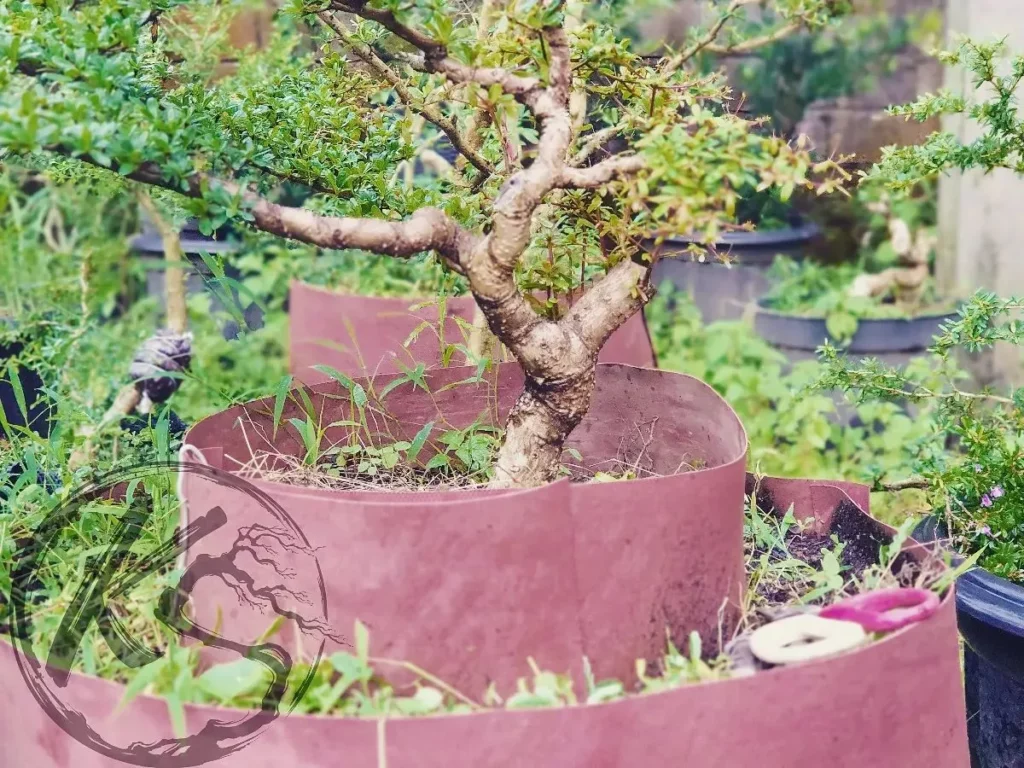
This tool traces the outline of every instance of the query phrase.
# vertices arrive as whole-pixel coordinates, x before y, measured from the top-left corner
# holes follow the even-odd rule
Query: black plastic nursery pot
[[[1024,768],[1024,588],[980,568],[974,568],[957,579],[956,606],[959,630],[965,641],[964,655],[965,692],[972,768]],[[934,518],[923,521],[914,532],[916,540],[933,542],[945,536],[944,528]]]
[[[721,264],[709,250],[704,262],[696,261],[687,249],[697,241],[684,238],[667,241],[658,249],[661,257],[654,269],[655,280],[659,285],[669,283],[689,293],[707,322],[740,319],[748,306],[766,294],[772,284],[767,273],[776,257],[782,255],[794,260],[802,260],[821,231],[817,225],[807,222],[799,222],[790,227],[771,231],[743,231],[727,233],[713,246],[716,252],[729,257],[730,265]]]
[[[755,331],[766,341],[785,355],[790,366],[806,361],[818,360],[817,350],[827,341],[841,349],[852,358],[873,357],[890,366],[902,367],[928,349],[944,323],[955,318],[955,313],[924,315],[912,318],[862,319],[852,339],[845,345],[838,342],[829,334],[825,318],[804,316],[779,312],[771,309],[761,300],[754,318]],[[845,424],[857,424],[856,412],[841,392],[833,392],[838,422]],[[909,413],[913,413],[913,405],[903,402],[902,407]]]
[[[27,413],[22,411],[15,389],[8,375],[0,376],[0,404],[8,424],[13,428],[26,426],[42,436],[48,437],[51,426],[51,403],[42,393],[44,382],[35,370],[18,366],[18,378],[23,394]],[[17,342],[0,343],[0,366],[4,367],[7,362],[17,357],[23,351],[23,345]],[[4,428],[0,423],[0,440],[8,437]]]
[[[846,346],[836,341],[828,331],[825,318],[804,316],[774,311],[761,300],[755,318],[755,329],[764,340],[785,352],[792,362],[816,358],[816,350],[827,341],[843,349],[848,355],[875,357],[890,365],[905,365],[913,357],[927,350],[943,324],[956,318],[956,312],[923,315],[910,318],[861,319],[853,337]]]

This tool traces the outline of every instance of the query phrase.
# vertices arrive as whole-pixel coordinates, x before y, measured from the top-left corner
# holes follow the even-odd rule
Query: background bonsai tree
[[[589,20],[590,4],[559,1],[513,0],[470,5],[442,0],[293,0],[276,17],[274,34],[262,51],[231,52],[223,35],[190,34],[190,30],[215,28],[243,9],[245,3],[59,0],[46,4],[4,0],[0,4],[0,152],[38,164],[70,158],[134,184],[165,190],[163,200],[186,206],[208,232],[233,218],[264,232],[330,249],[360,249],[401,260],[429,252],[466,281],[493,335],[512,353],[525,372],[526,387],[508,419],[495,467],[495,484],[529,486],[555,478],[564,441],[585,415],[593,396],[597,354],[610,335],[653,296],[650,277],[661,238],[698,233],[709,241],[732,222],[741,189],[778,187],[784,199],[797,188],[836,189],[843,174],[834,161],[814,162],[803,145],[792,146],[725,109],[726,89],[718,77],[698,74],[689,64],[702,50],[750,49],[788,32],[827,24],[844,5],[833,0],[776,0],[773,18],[780,25],[744,42],[745,11],[762,2],[739,0],[718,4],[713,24],[695,31],[687,46],[654,59],[640,57],[606,25]],[[389,183],[391,169],[416,151],[406,134],[414,119],[424,120],[445,136],[461,155],[448,175],[424,187]],[[283,188],[299,185],[310,193],[301,208],[279,202]],[[559,289],[549,302],[535,300],[535,290],[545,284]],[[221,78],[225,57],[239,61],[233,73]],[[599,7],[605,21],[616,5]]]
[[[899,469],[905,478],[895,480],[880,469],[875,473],[879,490],[924,492],[924,511],[936,514],[956,546],[994,574],[1024,583],[1024,487],[1019,470],[1024,459],[1024,388],[1007,387],[1002,392],[970,386],[971,376],[961,368],[960,361],[1004,344],[1024,345],[1024,327],[1019,320],[1024,299],[1000,297],[981,290],[960,307],[959,317],[945,325],[933,343],[931,365],[901,371],[870,360],[853,363],[828,346],[823,350],[828,369],[821,383],[827,388],[842,388],[860,402],[884,399],[916,403],[929,433],[911,444],[912,458]],[[946,92],[926,95],[913,104],[894,108],[891,112],[916,120],[944,114],[962,114],[977,126],[977,138],[965,143],[945,131],[934,134],[921,146],[889,148],[868,179],[888,184],[898,194],[948,171],[1004,168],[1019,173],[1024,171],[1024,123],[1018,111],[1017,97],[1024,74],[1024,56],[1007,57],[1003,43],[984,44],[964,39],[954,50],[939,55],[946,64],[963,66],[973,75],[978,94],[972,98]]]

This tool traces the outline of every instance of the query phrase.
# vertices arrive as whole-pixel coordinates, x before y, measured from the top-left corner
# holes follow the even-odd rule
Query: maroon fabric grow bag
[[[953,596],[951,592],[934,617],[843,655],[722,682],[705,683],[595,706],[511,711],[498,710],[457,716],[363,720],[286,715],[270,725],[256,743],[216,763],[219,768],[279,768],[284,765],[356,768],[589,768],[727,768],[756,765],[760,768],[864,768],[871,766],[910,768],[969,768]],[[21,681],[12,649],[4,642],[0,647],[0,724],[5,765],[57,768],[108,768],[119,765],[72,740],[37,707]],[[64,700],[87,715],[108,740],[119,744],[172,736],[166,703],[143,694],[119,713],[115,711],[124,688],[96,679],[73,674]],[[838,488],[814,481],[765,480],[760,483],[761,492],[784,507],[792,500],[798,517],[817,520],[823,529],[848,497]],[[208,707],[185,706],[188,726],[193,734],[214,716],[225,720],[233,713]],[[559,641],[551,634],[544,645]]]
[[[442,329],[437,304],[413,311],[414,299],[373,297],[346,294],[294,281],[290,289],[289,331],[290,339],[290,371],[306,384],[324,381],[327,377],[312,367],[323,363],[352,376],[396,373],[401,370],[399,363],[410,368],[421,362],[431,369],[441,365],[440,335],[450,344],[465,342],[466,332],[454,318],[472,324],[475,307],[472,297],[449,298],[446,302],[447,315]],[[655,359],[643,314],[637,313],[612,335],[600,353],[599,362],[654,367]],[[407,347],[402,345],[424,322],[428,323]]]
[[[261,481],[253,484],[274,498],[322,553],[329,622],[337,634],[350,638],[356,618],[367,624],[379,655],[409,660],[477,696],[494,680],[504,691],[529,672],[528,659],[582,680],[581,658],[588,657],[597,675],[633,679],[636,658],[660,659],[669,627],[678,643],[696,629],[710,646],[732,627],[742,589],[742,520],[746,435],[732,410],[710,387],[689,376],[617,365],[600,365],[594,405],[570,441],[586,464],[599,468],[619,456],[657,473],[673,473],[682,462],[704,463],[705,468],[671,476],[604,484],[555,483],[538,489],[510,492],[485,490],[393,493],[321,490]],[[483,383],[444,388],[469,376],[472,369],[437,369],[426,376],[431,395],[407,383],[386,396],[387,415],[368,418],[389,440],[410,439],[428,421],[464,428],[478,418],[500,424],[522,389],[522,376],[516,364],[503,364]],[[272,399],[230,409],[196,424],[186,438],[215,467],[232,470],[272,443],[275,452],[303,455],[297,432],[286,425],[273,438]],[[257,523],[258,507],[204,478],[188,477],[183,489],[190,509],[200,512],[220,505],[232,518],[221,534],[204,539],[194,554],[222,552],[240,525]],[[266,630],[271,618],[242,607],[226,586],[207,600],[208,610],[219,610],[239,641],[251,640]],[[324,424],[350,419],[348,398],[334,381],[307,389]],[[362,381],[373,404],[391,376]],[[298,415],[298,406],[289,402],[281,422]],[[329,430],[331,440],[343,439],[350,427]]]

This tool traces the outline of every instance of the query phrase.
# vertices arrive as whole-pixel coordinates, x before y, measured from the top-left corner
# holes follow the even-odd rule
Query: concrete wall
[[[953,173],[940,181],[940,243],[936,274],[945,290],[969,293],[984,286],[1002,295],[1024,295],[1024,179],[1008,171],[998,171],[987,175],[972,170],[966,174]],[[966,34],[980,40],[1008,37],[1008,45],[1016,52],[1024,52],[1024,15],[1021,0],[947,0],[947,26],[952,34]],[[1006,348],[977,361],[975,373],[981,383],[1024,383],[1019,354],[1013,348]],[[958,116],[946,120],[943,127],[965,141],[977,137],[977,128]],[[971,93],[972,84],[963,69],[949,69],[946,85],[955,92]]]

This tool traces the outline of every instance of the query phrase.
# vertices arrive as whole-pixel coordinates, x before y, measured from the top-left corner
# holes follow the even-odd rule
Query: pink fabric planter
[[[423,362],[429,369],[441,366],[441,333],[448,344],[465,343],[467,332],[456,319],[472,324],[475,308],[473,297],[449,298],[446,304],[447,315],[442,329],[437,304],[414,311],[415,299],[373,297],[345,294],[295,281],[290,287],[290,370],[299,380],[308,384],[324,381],[327,377],[312,367],[322,363],[352,376],[398,373],[401,369],[399,364],[410,367]],[[600,353],[599,362],[655,367],[655,357],[642,312],[637,313],[612,335]],[[423,322],[430,323],[407,348],[403,344]]]
[[[511,492],[489,490],[392,493],[320,490],[260,481],[253,483],[277,501],[310,541],[321,547],[330,626],[350,640],[356,618],[368,626],[376,653],[413,662],[472,695],[481,695],[492,681],[507,692],[529,671],[528,658],[582,681],[581,659],[587,656],[597,675],[633,680],[636,658],[659,659],[665,650],[667,626],[680,644],[696,629],[710,648],[731,631],[742,590],[742,521],[746,436],[735,414],[711,388],[688,376],[616,365],[601,365],[594,405],[570,441],[587,463],[598,468],[622,455],[657,473],[673,473],[683,461],[702,462],[706,468],[671,476],[604,484],[555,483],[542,488]],[[464,428],[480,416],[499,424],[522,390],[522,376],[516,364],[502,364],[487,382],[442,389],[469,376],[472,369],[436,369],[426,377],[432,395],[405,383],[386,397],[387,417],[375,416],[376,428],[391,440],[410,439],[428,421]],[[296,431],[287,425],[272,440],[272,399],[231,409],[196,424],[186,438],[215,468],[232,469],[272,443],[275,452],[302,455]],[[204,539],[192,556],[223,551],[239,526],[256,523],[260,510],[211,480],[188,476],[183,490],[195,515],[219,505],[233,518],[221,534]],[[216,610],[242,643],[261,635],[273,618],[245,609],[227,588],[206,596],[205,624],[213,625]],[[309,388],[310,398],[325,424],[347,419],[348,402],[334,381]],[[362,381],[373,398],[390,377]],[[330,438],[343,439],[349,427],[331,429]],[[298,415],[298,407],[289,403],[282,420]],[[295,634],[282,629],[282,644]]]
[[[385,721],[284,715],[269,726],[256,743],[214,764],[221,768],[279,768],[283,765],[358,768],[471,768],[678,768],[715,768],[756,765],[760,768],[864,768],[869,765],[908,768],[969,768],[953,597],[950,592],[932,617],[846,654],[722,682],[698,684],[600,705],[417,718],[390,717]],[[5,765],[56,768],[110,768],[119,765],[72,740],[38,708],[22,683],[11,646],[0,642],[0,715]],[[172,737],[166,703],[143,695],[119,713],[116,709],[124,688],[96,679],[73,674],[64,699],[87,716],[109,741],[119,743]],[[863,514],[839,488],[812,481],[775,481],[763,480],[760,489],[780,501],[794,499],[798,516],[829,528],[837,511],[860,518]],[[215,708],[186,706],[187,726],[193,734],[212,718],[227,719],[233,713]],[[555,627],[534,653],[559,643]],[[908,546],[908,556],[917,557],[916,545]],[[892,531],[877,523],[879,536]]]

